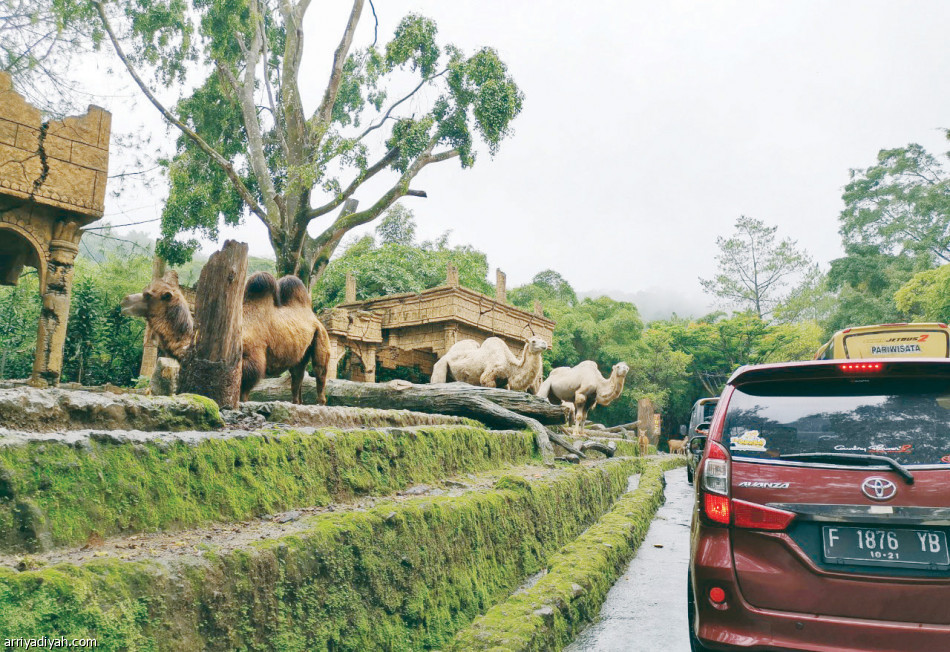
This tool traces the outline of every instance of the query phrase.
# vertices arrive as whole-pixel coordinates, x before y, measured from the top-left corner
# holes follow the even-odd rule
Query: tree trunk
[[[222,250],[213,254],[202,270],[197,287],[195,318],[196,325],[192,343],[182,363],[179,388],[182,393],[196,393],[213,399],[221,408],[237,408],[241,382],[243,297],[247,267],[248,244],[227,240]]]

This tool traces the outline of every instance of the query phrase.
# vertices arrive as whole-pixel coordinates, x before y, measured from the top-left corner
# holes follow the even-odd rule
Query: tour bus
[[[903,357],[922,358],[950,358],[950,329],[946,323],[891,323],[849,328],[836,332],[832,338],[819,349],[815,356],[816,360]]]

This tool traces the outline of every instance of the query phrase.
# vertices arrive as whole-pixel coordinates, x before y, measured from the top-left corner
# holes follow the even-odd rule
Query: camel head
[[[170,271],[161,279],[154,280],[140,293],[127,295],[120,304],[122,314],[127,316],[145,318],[161,309],[161,306],[173,303],[175,299],[179,299],[187,305],[178,284],[177,272]]]
[[[612,375],[615,375],[620,378],[624,378],[629,373],[630,369],[629,365],[624,362],[619,362],[613,365],[612,371]]]
[[[547,342],[543,338],[536,336],[532,336],[526,343],[526,350],[533,354],[540,354],[549,349],[550,348]]]

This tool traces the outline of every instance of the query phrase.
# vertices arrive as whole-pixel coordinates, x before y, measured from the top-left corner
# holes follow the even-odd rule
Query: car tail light
[[[883,363],[879,362],[865,362],[861,363],[847,363],[838,365],[840,370],[846,373],[857,373],[880,372],[883,368]]]
[[[703,486],[704,490],[721,495],[728,495],[729,485],[729,457],[723,445],[718,442],[708,442],[709,451],[705,463],[703,478]]]
[[[731,506],[734,519],[734,525],[741,528],[778,531],[786,529],[795,517],[795,513],[750,502],[734,499]]]
[[[709,520],[716,523],[728,525],[731,520],[731,516],[730,501],[728,497],[709,493],[704,493],[703,498],[703,505],[704,513]]]
[[[709,592],[709,596],[711,601],[718,604],[725,602],[726,598],[725,590],[720,587],[716,586],[711,588]]]

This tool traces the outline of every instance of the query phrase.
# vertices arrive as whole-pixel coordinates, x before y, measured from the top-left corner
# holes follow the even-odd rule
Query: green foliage
[[[209,552],[200,563],[163,565],[157,563],[94,560],[81,566],[62,564],[51,568],[21,572],[0,569],[0,628],[8,637],[96,636],[101,650],[188,649],[229,650],[266,650],[278,645],[285,650],[408,650],[442,648],[456,632],[513,591],[527,576],[542,568],[546,559],[597,520],[625,491],[628,477],[639,465],[630,459],[607,461],[593,468],[573,467],[557,470],[552,477],[459,496],[387,502],[371,509],[313,516],[299,533],[231,551]]]
[[[700,281],[705,291],[715,296],[727,306],[736,306],[741,310],[752,310],[761,318],[767,317],[784,298],[784,290],[790,280],[808,268],[811,262],[807,253],[798,249],[795,242],[787,238],[776,244],[775,237],[778,226],[767,226],[763,221],[741,215],[735,226],[736,232],[730,239],[716,238],[720,252],[716,257],[719,272],[715,278]]]
[[[130,385],[138,375],[143,347],[144,321],[122,315],[119,305],[125,295],[140,291],[147,285],[151,272],[151,261],[147,256],[109,257],[104,263],[96,264],[83,254],[76,261],[65,348],[62,381],[90,384]],[[6,317],[0,327],[0,377],[23,378],[31,374],[40,305],[39,290],[35,271],[26,271],[17,287],[0,287],[0,316]]]
[[[674,425],[687,422],[691,406],[698,398],[719,395],[726,381],[735,369],[741,365],[811,359],[821,344],[824,333],[820,326],[813,322],[785,323],[767,323],[752,312],[734,314],[728,318],[722,313],[714,313],[699,320],[693,321],[675,318],[651,323],[651,329],[668,333],[671,349],[691,356],[687,368],[689,384],[687,389],[674,395],[669,412]]]
[[[914,321],[943,322],[950,320],[950,265],[944,265],[937,268],[917,273],[894,294],[896,307]]]
[[[926,268],[924,259],[903,254],[893,254],[882,252],[881,248],[873,245],[850,244],[846,246],[846,256],[832,261],[828,276],[829,287],[837,291],[836,306],[828,321],[828,328],[831,332],[853,326],[901,321],[905,316],[894,302],[894,293],[912,278],[915,272]]]
[[[488,262],[485,254],[468,246],[448,247],[447,235],[435,242],[414,242],[415,224],[411,211],[397,207],[390,211],[378,227],[379,245],[370,235],[360,239],[348,246],[342,255],[330,262],[325,272],[314,285],[314,303],[317,311],[343,303],[345,292],[345,278],[347,273],[353,273],[357,281],[357,299],[361,300],[393,294],[420,291],[445,284],[447,266],[451,263],[459,269],[460,285],[489,295],[493,293],[492,286],[487,282]]]
[[[26,270],[21,276],[17,286],[0,286],[0,378],[25,378],[31,375],[36,343],[38,318],[40,313],[39,281],[36,270]]]
[[[883,254],[905,254],[911,257],[922,257],[930,264],[937,260],[950,263],[950,179],[940,160],[915,143],[905,147],[879,151],[877,164],[866,169],[851,170],[851,182],[846,187],[843,196],[845,207],[840,216],[840,231],[845,245],[859,245],[877,248]]]

